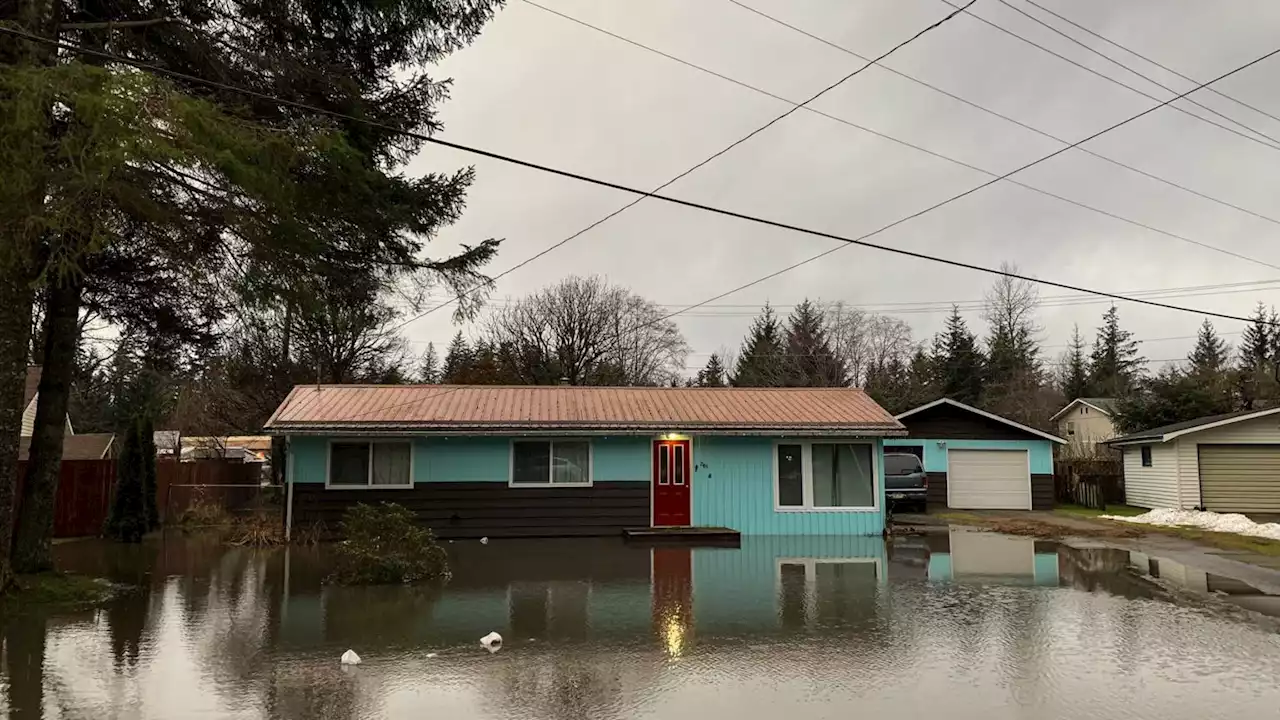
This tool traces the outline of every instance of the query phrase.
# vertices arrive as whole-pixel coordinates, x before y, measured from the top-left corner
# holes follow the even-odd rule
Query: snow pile
[[[1137,516],[1125,516],[1101,515],[1103,519],[1151,525],[1192,527],[1208,531],[1232,533],[1280,540],[1280,523],[1256,523],[1244,515],[1235,513],[1225,514],[1203,511],[1188,510],[1156,509]]]

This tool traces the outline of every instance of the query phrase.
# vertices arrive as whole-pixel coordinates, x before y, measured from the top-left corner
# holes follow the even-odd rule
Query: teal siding
[[[593,439],[593,472],[595,481],[636,481],[649,482],[651,474],[651,437],[606,437]]]
[[[775,512],[774,507],[773,452],[775,438],[711,437],[696,437],[693,446],[693,521],[695,525],[729,527],[749,535],[880,535],[885,527],[883,511],[853,511]],[[879,483],[883,509],[883,477]],[[875,452],[880,453],[879,441]],[[883,463],[877,463],[882,472]]]
[[[998,440],[970,440],[948,439],[891,438],[884,441],[886,449],[907,445],[924,446],[924,464],[926,472],[947,472],[946,449],[992,449],[999,450],[1022,449],[1030,452],[1031,474],[1053,474],[1053,458],[1052,443],[1047,440],[1026,440],[1020,441]],[[938,442],[945,442],[946,447],[940,447]]]
[[[1059,573],[1058,554],[1054,553],[1035,553],[1034,558],[1034,577],[1036,585],[1043,585],[1056,586],[1059,582]]]
[[[419,437],[412,439],[415,483],[456,482],[509,482],[511,437]],[[650,473],[649,452],[650,439],[646,437],[604,437],[592,439],[594,480],[599,481],[648,481]],[[290,459],[293,464],[293,481],[299,483],[325,483],[329,437],[293,437],[291,441]]]

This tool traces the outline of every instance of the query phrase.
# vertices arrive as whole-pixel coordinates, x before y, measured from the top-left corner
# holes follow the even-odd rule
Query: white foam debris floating
[[[502,645],[502,638],[497,632],[491,632],[480,639],[480,644],[492,653],[501,649]]]
[[[359,655],[354,650],[348,649],[341,657],[341,663],[344,665],[359,665],[362,661]]]
[[[1235,513],[1220,513],[1191,510],[1157,509],[1137,516],[1123,516],[1105,515],[1099,516],[1105,519],[1140,524],[1167,526],[1190,527],[1209,531],[1231,533],[1280,540],[1280,523],[1256,523],[1244,515]]]
[[[488,544],[489,540],[486,535],[486,537],[481,537],[480,542],[482,544]]]

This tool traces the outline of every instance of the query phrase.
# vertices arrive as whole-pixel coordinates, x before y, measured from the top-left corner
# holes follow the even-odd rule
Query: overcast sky
[[[521,0],[511,0],[473,46],[450,57],[435,73],[455,79],[452,98],[441,107],[444,139],[634,186],[652,189],[788,109],[787,104],[541,10]],[[1036,277],[1118,293],[1274,280],[1269,286],[1161,300],[1211,311],[1247,316],[1257,301],[1280,305],[1280,270],[1213,251],[1002,182],[871,238],[874,242],[991,267],[1010,262]],[[667,194],[845,236],[861,235],[987,181],[991,176],[802,109],[669,188]],[[830,248],[835,242],[648,200],[499,281],[494,298],[517,297],[571,274],[599,274],[665,306],[693,304]],[[1071,143],[1158,104],[963,13],[893,54],[882,64]],[[861,66],[863,61],[723,0],[538,0],[549,8],[798,103]],[[691,370],[721,347],[737,347],[755,310],[767,300],[785,310],[806,297],[862,305],[897,315],[907,302],[933,306],[980,299],[992,276],[853,246],[676,319],[693,348]],[[1034,0],[1039,4],[1202,83],[1280,47],[1280,3],[1266,0]],[[408,168],[410,175],[474,165],[477,173],[463,218],[429,247],[436,257],[488,237],[506,238],[488,274],[500,273],[633,199],[629,195],[430,145]],[[812,103],[813,109],[1000,175],[1063,145],[877,67],[871,67]],[[1096,153],[1280,221],[1280,152],[1165,107],[1085,145]],[[1024,183],[1174,234],[1280,266],[1280,224],[1220,205],[1073,150],[1013,177]],[[863,56],[876,57],[953,10],[941,0],[742,0],[749,5]],[[1163,101],[1173,94],[1085,50],[995,0],[978,0],[971,13]],[[1279,55],[1212,86],[1232,97],[1280,117]],[[1108,302],[1066,305],[1051,300],[1039,313],[1048,353],[1058,354],[1076,322],[1090,339]],[[1122,323],[1143,339],[1194,335],[1202,316],[1121,302]],[[1181,93],[1195,85],[1101,42],[1020,0],[1009,2]],[[1191,98],[1280,141],[1280,122],[1202,89]],[[458,328],[445,310],[406,326],[416,352],[432,340],[442,347]],[[945,310],[900,313],[922,339],[939,330]],[[1143,353],[1154,361],[1185,355],[1190,339],[1144,342]],[[1229,341],[1237,341],[1242,322],[1214,321]],[[965,313],[974,331],[985,331],[977,309]],[[1178,105],[1225,125],[1229,122],[1180,101]],[[1056,288],[1041,288],[1046,298],[1073,294]]]

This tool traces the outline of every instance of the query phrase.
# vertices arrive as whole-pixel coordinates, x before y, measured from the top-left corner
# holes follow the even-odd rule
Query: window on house
[[[512,442],[512,470],[510,483],[512,486],[591,485],[590,442],[585,440],[565,440],[525,441]]]
[[[1079,414],[1084,415],[1084,414],[1088,414],[1089,409],[1088,406],[1081,406]]]
[[[1144,467],[1152,467],[1152,448],[1148,445],[1144,445],[1140,447],[1140,453],[1141,465]]]
[[[870,443],[803,442],[799,443],[780,443],[776,445],[775,482],[775,502],[779,509],[876,508],[876,472],[873,447]]]
[[[330,444],[328,483],[329,487],[412,487],[411,456],[411,442],[351,441],[337,441]]]
[[[1075,435],[1075,423],[1070,421],[1066,423],[1066,431],[1069,438]]]

